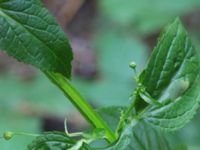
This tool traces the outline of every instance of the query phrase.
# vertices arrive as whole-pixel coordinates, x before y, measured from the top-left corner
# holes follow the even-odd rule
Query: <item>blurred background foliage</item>
[[[188,30],[198,50],[200,51],[200,0],[108,0],[43,0],[45,4],[59,22],[63,29],[67,34],[72,45],[75,57],[73,63],[73,76],[72,81],[94,108],[115,105],[121,105],[125,106],[130,103],[129,97],[135,86],[133,71],[129,67],[129,61],[135,61],[138,65],[138,73],[144,68],[150,53],[156,43],[157,38],[161,29],[172,21],[175,17],[180,17]],[[0,134],[8,130],[11,131],[37,133],[45,131],[55,130],[64,131],[63,123],[64,117],[68,118],[70,131],[81,130],[89,126],[76,110],[56,87],[41,73],[37,70],[31,67],[17,62],[2,52],[0,54]],[[167,134],[168,139],[171,144],[185,144],[189,145],[189,150],[198,150],[200,147],[200,114],[197,114],[193,120],[186,127],[179,131]],[[32,137],[26,137],[20,136],[8,142],[0,139],[0,150],[23,149],[32,139]]]

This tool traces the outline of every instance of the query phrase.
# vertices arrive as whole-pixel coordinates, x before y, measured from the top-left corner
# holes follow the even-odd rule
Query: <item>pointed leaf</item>
[[[60,132],[47,132],[49,133],[45,133],[45,134],[38,137],[29,145],[28,146],[28,150],[71,150],[90,150],[88,146],[87,145],[83,143],[82,147],[80,149],[76,149],[74,147],[76,145],[76,141],[69,137],[64,133]],[[75,149],[71,149],[73,148]]]
[[[162,150],[168,150],[170,149],[166,140],[164,136],[160,132],[153,128],[143,121],[137,121],[133,120],[133,121],[125,126],[118,140],[110,146],[106,148],[101,149],[104,150]],[[121,111],[126,109],[125,108],[119,107],[109,107],[107,108],[103,108],[98,110],[98,111],[106,122],[114,128],[115,128],[117,123],[116,122],[120,120]],[[113,121],[116,124],[111,124],[109,123]]]
[[[31,64],[43,70],[47,71],[60,73],[67,77],[70,77],[71,69],[72,52],[64,33],[58,25],[55,19],[51,16],[46,8],[41,4],[40,0],[0,0],[0,49],[4,50],[10,55],[14,57],[20,61]]]
[[[200,66],[199,57],[191,42],[186,31],[179,20],[177,18],[165,31],[159,40],[158,44],[153,51],[152,55],[149,61],[147,68],[140,77],[140,79],[146,90],[152,97],[162,103],[162,106],[158,105],[151,105],[147,107],[147,111],[143,115],[143,119],[148,122],[154,125],[167,130],[174,130],[183,127],[192,118],[196,111],[199,105],[200,97]]]
[[[170,150],[169,146],[166,140],[161,133],[160,133],[144,122],[137,123],[133,122],[132,123],[126,126],[119,139],[114,145],[110,147],[105,149],[106,150],[162,150]]]
[[[75,143],[75,141],[66,136],[66,134],[58,132],[48,132],[50,133],[45,133],[45,134],[36,138],[28,147],[29,150],[53,150],[53,148],[60,150],[64,150],[69,148],[73,146]]]

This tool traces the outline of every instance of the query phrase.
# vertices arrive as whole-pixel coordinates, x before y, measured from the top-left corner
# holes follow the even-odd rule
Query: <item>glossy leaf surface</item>
[[[60,73],[69,78],[71,73],[71,68],[72,52],[64,33],[58,25],[56,21],[50,14],[46,8],[41,4],[40,0],[1,0],[0,3],[0,49],[4,50],[10,55],[23,62],[34,65],[42,70]]]
[[[165,138],[160,132],[155,129],[154,129],[149,125],[146,123],[142,121],[139,121],[133,120],[125,126],[117,142],[110,146],[110,147],[102,149],[103,150],[160,150],[160,149],[164,150],[168,150],[170,149],[168,143]],[[99,111],[101,115],[107,123],[111,125],[109,122],[115,122],[118,120],[119,122],[120,114],[124,108],[118,107],[110,107],[108,108],[104,108],[99,110]],[[115,129],[115,124],[113,124],[114,127]],[[106,111],[107,113],[107,114],[105,113]]]
[[[45,133],[45,134],[38,137],[28,146],[28,150],[78,150],[79,148],[79,146],[78,144],[76,149],[76,141],[67,136],[65,133],[57,132],[47,132],[49,133]],[[87,148],[86,144],[82,144],[84,145],[79,149],[81,150],[89,150],[89,148]]]
[[[192,118],[196,111],[199,105],[200,97],[200,72],[199,74],[200,66],[199,57],[195,49],[192,44],[190,39],[186,31],[179,20],[177,19],[170,25],[169,25],[158,41],[158,43],[153,52],[146,69],[140,77],[140,80],[146,89],[146,90],[152,97],[160,102],[162,106],[151,105],[147,106],[147,111],[143,115],[143,119],[148,122],[156,126],[169,130],[174,130],[183,127]]]
[[[170,149],[166,140],[161,133],[160,133],[144,122],[141,122],[137,124],[136,122],[132,122],[131,124],[127,125],[123,132],[122,132],[121,136],[117,142],[112,146],[104,150],[162,150],[170,150]]]

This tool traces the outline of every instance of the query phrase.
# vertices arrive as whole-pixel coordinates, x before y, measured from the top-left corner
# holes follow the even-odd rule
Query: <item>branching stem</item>
[[[131,104],[122,115],[119,123],[116,131],[117,136],[118,138],[118,132],[123,128],[123,124],[125,123],[129,116],[135,106],[136,101],[136,97],[135,96]]]
[[[115,135],[111,129],[98,114],[94,110],[88,103],[80,94],[63,75],[55,73],[49,72],[44,72],[51,81],[60,89],[64,92],[64,93],[69,99],[76,107],[82,114],[94,127],[104,129],[106,133],[106,137],[108,141],[112,143],[113,142],[117,139]]]

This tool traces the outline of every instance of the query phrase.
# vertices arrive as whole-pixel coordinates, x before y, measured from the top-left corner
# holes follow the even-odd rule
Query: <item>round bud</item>
[[[135,62],[131,62],[129,65],[130,68],[135,69],[137,65]]]
[[[136,91],[134,91],[133,94],[136,95],[139,93]]]
[[[13,132],[5,132],[3,135],[3,137],[5,140],[9,140],[14,136]]]
[[[145,88],[141,88],[140,90],[141,92],[145,92]]]
[[[138,86],[141,87],[143,86],[142,83],[138,83]]]

